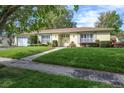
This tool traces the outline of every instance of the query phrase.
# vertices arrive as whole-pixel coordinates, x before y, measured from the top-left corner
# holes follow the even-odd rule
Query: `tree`
[[[19,7],[21,6],[12,5],[14,6],[10,5],[8,6],[0,6],[0,29],[3,27],[7,20],[10,15]]]
[[[112,28],[116,29],[112,32],[111,33],[111,34],[115,34],[119,32],[120,32],[120,27],[121,27],[123,23],[122,24],[122,20],[119,15],[116,11],[107,11],[109,12],[105,12],[101,13],[99,17],[98,16],[98,20],[95,24],[96,27],[103,27],[108,28]]]
[[[19,34],[23,32],[39,31],[39,29],[57,28],[72,27],[76,26],[75,25],[75,23],[71,22],[72,16],[73,18],[73,13],[72,13],[66,9],[66,6],[57,6],[51,5],[47,6],[43,5],[39,6],[32,5],[30,6],[2,6],[0,7],[0,11],[1,15],[0,16],[0,20],[4,20],[2,21],[0,21],[1,24],[2,22],[2,30],[5,30],[9,38],[10,38],[16,34]],[[4,11],[9,11],[8,13]],[[5,15],[7,16],[2,16]]]
[[[21,7],[22,6],[16,5],[7,5],[9,6],[5,5],[1,5],[0,8],[0,31],[2,31],[4,27],[5,26],[7,21],[8,21],[8,17],[10,16],[15,12],[16,12],[17,9]],[[74,10],[77,11],[79,7],[78,5],[74,5]],[[47,8],[47,6],[45,10],[49,9]],[[21,12],[20,15],[22,15]],[[25,12],[24,10],[23,13]],[[23,7],[24,7],[24,6],[23,5]],[[27,6],[26,5],[26,7],[27,7]]]
[[[73,27],[76,27],[76,23],[74,22],[72,22],[73,14],[73,12],[71,11],[66,11],[66,13],[65,14],[58,17],[54,19],[52,24],[53,24],[51,28],[64,28],[71,27],[69,28]],[[49,17],[49,19],[50,19],[50,18]]]

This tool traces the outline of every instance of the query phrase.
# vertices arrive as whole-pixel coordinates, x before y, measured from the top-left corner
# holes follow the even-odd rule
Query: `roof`
[[[85,32],[90,31],[88,32],[93,31],[111,31],[115,29],[111,28],[102,28],[88,27],[81,27],[77,28],[70,28],[56,29],[49,29],[43,30],[39,30],[39,33],[66,33],[79,32]],[[35,34],[38,32],[36,31],[32,32],[31,33],[31,34]],[[30,34],[28,33],[22,33],[25,34]]]

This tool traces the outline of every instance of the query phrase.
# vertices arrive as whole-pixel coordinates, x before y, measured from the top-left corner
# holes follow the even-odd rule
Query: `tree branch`
[[[13,5],[8,5],[10,6],[6,6],[6,7],[0,15],[0,29],[3,28],[8,18],[16,9],[20,7],[21,6]]]

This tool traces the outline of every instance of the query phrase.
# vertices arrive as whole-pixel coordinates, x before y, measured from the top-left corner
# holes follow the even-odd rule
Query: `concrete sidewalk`
[[[66,48],[64,47],[57,47],[55,48],[50,50],[40,53],[33,55],[25,57],[20,60],[24,61],[32,61],[32,59],[33,59],[46,54],[59,50]]]
[[[124,87],[124,74],[110,73],[111,72],[98,71],[94,70],[82,69],[72,67],[68,67],[55,65],[40,63],[29,61],[25,61],[13,59],[7,58],[0,58],[0,64],[6,65],[6,66],[10,67],[14,67],[28,69],[37,71],[42,72],[50,73],[54,74],[58,74],[72,77],[82,79],[95,81],[108,83],[110,84],[117,85],[123,87]]]

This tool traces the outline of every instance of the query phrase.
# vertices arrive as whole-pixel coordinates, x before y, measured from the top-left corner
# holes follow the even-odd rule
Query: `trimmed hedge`
[[[100,47],[110,47],[110,41],[101,41],[99,44]]]
[[[88,44],[88,47],[97,47],[99,46],[95,43],[90,43],[92,44]]]

